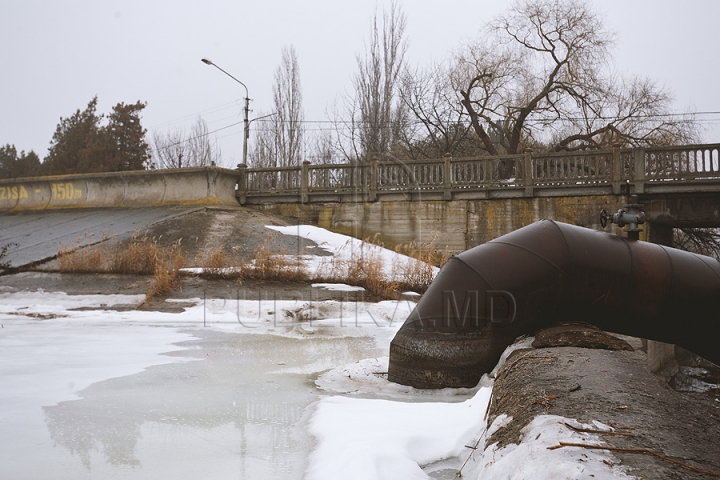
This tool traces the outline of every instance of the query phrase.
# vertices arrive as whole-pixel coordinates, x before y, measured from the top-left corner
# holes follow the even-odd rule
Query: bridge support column
[[[673,246],[673,228],[669,225],[653,222],[647,222],[645,225],[647,232],[646,237],[648,242],[666,246]]]
[[[236,193],[236,197],[241,206],[246,203],[248,186],[247,183],[247,165],[243,163],[237,164],[237,169],[240,174],[238,180]]]

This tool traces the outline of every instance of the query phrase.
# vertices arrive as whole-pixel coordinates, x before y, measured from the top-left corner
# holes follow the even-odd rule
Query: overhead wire
[[[703,111],[699,112],[690,112],[658,114],[637,115],[633,118],[661,118],[684,117],[715,115],[720,115],[720,111]],[[244,121],[238,121],[220,128],[161,147],[161,149],[165,149],[219,132],[244,123]],[[309,125],[334,125],[351,123],[350,121],[320,120],[300,120],[295,123]],[[381,128],[394,128],[398,126],[408,126],[419,125],[423,123],[421,120],[407,122],[388,122]],[[704,119],[690,119],[693,123],[709,125],[720,125],[720,118],[708,118]],[[266,123],[273,122],[288,123],[288,121],[268,119],[258,119],[256,123]],[[584,120],[583,118],[563,118],[559,121],[579,121]],[[598,117],[597,120],[616,120],[621,119],[618,117]],[[227,134],[218,138],[224,138],[244,133],[241,131]],[[306,129],[306,131],[327,131],[329,128],[320,128]],[[371,123],[367,121],[357,120],[351,122],[358,125]],[[193,116],[189,115],[182,118],[190,118]],[[156,148],[151,151],[155,152],[159,149]],[[220,106],[218,111],[224,109]],[[204,112],[214,111],[209,109]],[[216,123],[221,120],[212,121]],[[174,122],[169,122],[166,124],[171,124]],[[231,117],[223,117],[226,119]]]

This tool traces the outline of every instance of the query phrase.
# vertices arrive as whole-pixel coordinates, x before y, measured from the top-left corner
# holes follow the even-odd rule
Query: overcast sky
[[[150,132],[190,127],[200,114],[208,123],[222,149],[224,167],[239,163],[242,150],[242,124],[221,129],[242,120],[243,88],[216,69],[199,61],[205,56],[247,85],[254,116],[272,111],[272,84],[283,46],[293,45],[298,55],[306,121],[326,121],[326,112],[342,91],[347,91],[356,68],[356,55],[364,51],[374,11],[386,9],[390,0],[267,0],[205,1],[0,0],[0,63],[2,70],[0,94],[0,145],[13,144],[20,150],[34,150],[43,158],[59,120],[85,108],[94,95],[99,96],[98,113],[108,113],[117,102],[133,103],[140,99],[148,104],[143,113],[143,124]],[[673,111],[720,112],[720,27],[720,0],[592,0],[608,28],[618,33],[614,68],[622,74],[650,77],[671,91],[675,99]],[[451,52],[476,34],[479,27],[512,4],[507,0],[405,0],[399,2],[407,16],[408,59],[411,65],[423,66],[448,58]],[[720,113],[697,116],[707,128],[705,142],[720,142]]]

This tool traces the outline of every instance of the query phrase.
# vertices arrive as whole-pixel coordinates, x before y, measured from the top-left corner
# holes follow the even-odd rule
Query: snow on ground
[[[627,475],[621,467],[613,465],[618,461],[608,453],[598,450],[590,450],[573,447],[566,447],[549,450],[548,447],[556,447],[560,442],[583,443],[603,445],[597,434],[575,432],[565,424],[584,429],[611,430],[598,422],[591,425],[581,424],[573,420],[553,415],[540,415],[522,430],[523,437],[520,444],[512,444],[498,449],[496,444],[488,446],[474,462],[468,464],[467,472],[463,472],[463,477],[474,480],[519,479],[554,480],[564,478],[574,479],[581,478],[609,479],[614,478],[634,478]],[[505,424],[509,419],[504,416],[499,416],[488,430],[488,436]]]
[[[331,291],[347,291],[345,292],[354,291],[361,291],[366,290],[362,287],[349,285],[338,283],[313,283],[312,286],[314,288],[320,288],[325,289]]]
[[[318,439],[318,444],[311,456],[306,479],[311,480],[321,480],[342,478],[346,480],[411,479],[423,479],[428,478],[419,466],[460,455],[467,450],[464,445],[471,443],[477,434],[482,431],[484,413],[491,393],[491,388],[481,388],[473,398],[460,403],[410,403],[373,399],[357,399],[340,396],[335,396],[322,400],[317,408],[310,425],[310,431]]]
[[[354,364],[339,366],[319,376],[316,385],[323,390],[345,395],[328,397],[320,401],[310,424],[310,430],[319,442],[310,458],[307,476],[311,480],[350,479],[404,480],[427,479],[432,471],[442,471],[451,478],[462,468],[462,478],[474,480],[502,479],[613,478],[629,478],[609,453],[595,450],[579,452],[577,448],[547,449],[562,442],[603,444],[597,435],[577,432],[568,427],[605,430],[610,428],[596,421],[593,425],[583,425],[574,420],[555,416],[539,416],[524,429],[522,442],[497,449],[497,444],[485,445],[490,435],[507,424],[510,419],[501,414],[488,430],[484,419],[492,389],[492,378],[485,375],[474,389],[422,390],[387,382],[388,357],[361,360]],[[495,374],[513,351],[526,347],[532,342],[531,338],[522,338],[507,348],[491,376]],[[403,401],[393,401],[351,397],[357,395],[385,396]],[[457,398],[472,394],[472,398],[457,404]],[[433,403],[411,403],[419,400],[434,400]]]
[[[332,232],[322,228],[309,225],[285,226],[269,226],[265,227],[286,235],[294,235],[315,242],[319,247],[332,255],[331,257],[325,256],[303,255],[298,257],[306,263],[308,270],[315,272],[332,272],[334,263],[351,263],[357,260],[363,261],[376,260],[380,262],[385,276],[390,280],[401,280],[403,275],[407,272],[417,271],[418,267],[424,265],[421,261],[379,246],[348,236]],[[436,267],[430,267],[431,273],[434,277],[440,270]]]
[[[435,277],[440,269],[411,257],[362,240],[329,231],[325,229],[309,225],[285,226],[266,225],[267,228],[285,235],[293,235],[315,242],[317,247],[332,255],[313,255],[311,251],[286,256],[291,258],[288,264],[304,266],[306,271],[319,277],[332,277],[340,275],[357,262],[363,264],[378,263],[387,281],[401,281],[408,275],[417,275]],[[317,283],[314,287],[345,291],[358,291],[361,287],[339,284]],[[230,268],[210,269],[213,273],[234,274],[238,269],[230,266]],[[181,268],[183,272],[194,274],[203,274],[206,269],[198,267]],[[406,292],[406,295],[420,295],[415,292]]]

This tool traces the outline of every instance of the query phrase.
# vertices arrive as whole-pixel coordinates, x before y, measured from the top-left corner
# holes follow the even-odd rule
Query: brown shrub
[[[244,268],[243,277],[263,281],[284,281],[291,282],[308,280],[308,275],[305,269],[305,265],[301,258],[295,257],[288,255],[284,252],[276,253],[272,253],[269,248],[269,245],[275,237],[274,235],[269,237],[254,250],[254,262]]]
[[[101,271],[105,271],[107,258],[106,253],[100,245],[96,246],[73,249],[66,247],[62,248],[57,257],[59,271],[63,272],[84,273]]]

